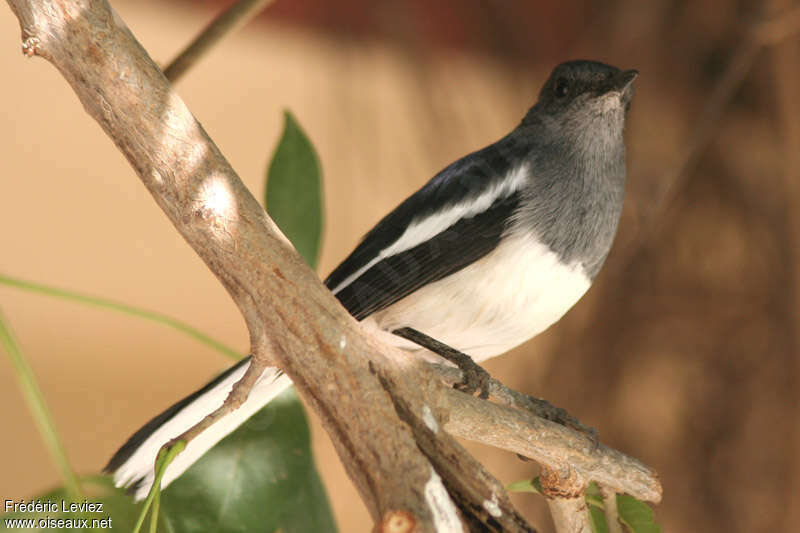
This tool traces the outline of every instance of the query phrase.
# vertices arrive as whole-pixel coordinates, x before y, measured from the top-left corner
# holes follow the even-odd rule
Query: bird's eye
[[[555,94],[558,98],[562,98],[566,97],[569,93],[570,88],[567,80],[564,77],[557,79],[554,89]]]

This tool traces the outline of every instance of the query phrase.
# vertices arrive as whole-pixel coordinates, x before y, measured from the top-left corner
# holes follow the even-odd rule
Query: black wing
[[[375,258],[381,251],[397,241],[412,222],[418,222],[433,214],[439,213],[478,197],[503,180],[519,159],[524,148],[517,143],[513,137],[508,136],[497,143],[470,155],[450,165],[378,223],[344,262],[326,279],[325,284],[332,290],[337,289],[336,296],[348,311],[359,320],[394,303],[422,286],[445,277],[461,269],[492,251],[497,245],[510,217],[519,205],[519,193],[501,195],[487,209],[468,218],[462,218],[426,242],[377,262],[344,287],[339,286]]]
[[[498,244],[507,222],[519,204],[519,192],[494,203],[489,209],[474,217],[462,219],[433,238],[415,247],[379,261],[342,289],[335,294],[340,302],[356,319],[360,320],[396,302],[421,287],[458,271],[492,251]]]

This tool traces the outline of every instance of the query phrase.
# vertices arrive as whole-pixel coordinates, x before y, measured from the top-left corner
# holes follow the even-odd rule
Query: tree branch
[[[445,424],[445,429],[456,436],[512,451],[555,469],[568,468],[574,477],[573,482],[584,488],[588,482],[593,480],[608,486],[619,492],[627,493],[643,501],[659,502],[661,498],[661,487],[657,476],[654,471],[637,460],[602,444],[595,446],[591,438],[560,425],[532,415],[521,410],[494,404],[460,394],[456,391],[445,391],[443,395],[449,397],[445,405],[450,408],[449,419]]]
[[[41,56],[55,65],[75,91],[87,112],[96,120],[124,154],[167,217],[227,289],[245,319],[250,334],[253,365],[277,365],[290,376],[301,395],[319,415],[344,464],[381,531],[455,531],[462,529],[533,531],[513,509],[501,485],[458,445],[442,428],[524,453],[559,471],[575,472],[576,488],[591,478],[654,502],[660,498],[660,488],[650,469],[603,446],[592,463],[589,439],[564,428],[509,412],[514,410],[476,399],[445,387],[429,367],[409,360],[406,354],[385,345],[366,334],[308,268],[246,188],[152,60],[104,0],[63,0],[45,3],[32,0],[8,0],[21,23],[24,54]],[[601,464],[615,463],[624,482],[616,482]],[[559,440],[559,452],[550,449]]]
[[[220,41],[223,37],[244,25],[274,0],[237,0],[234,4],[221,13],[207,26],[196,37],[168,66],[164,68],[164,74],[171,82],[175,82]]]
[[[623,533],[622,525],[620,521],[619,512],[617,504],[617,491],[602,485],[600,488],[603,500],[605,515],[608,527],[609,533]]]
[[[597,442],[592,437],[541,417],[536,406],[528,406],[529,397],[506,387],[493,378],[489,384],[490,397],[498,399],[508,405],[498,405],[464,395],[452,389],[443,391],[440,403],[450,415],[444,426],[447,431],[459,437],[510,451],[529,458],[554,469],[560,469],[568,465],[574,476],[573,480],[580,480],[583,486],[590,481],[595,481],[617,492],[626,493],[641,500],[657,503],[661,500],[662,489],[656,472],[638,460]],[[461,374],[459,369],[434,364],[429,366],[447,383],[457,383],[461,381]]]

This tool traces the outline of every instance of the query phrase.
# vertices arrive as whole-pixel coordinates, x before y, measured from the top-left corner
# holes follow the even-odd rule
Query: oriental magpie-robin
[[[481,361],[505,352],[545,330],[567,312],[587,290],[610,251],[624,200],[625,168],[624,124],[637,72],[590,61],[571,61],[557,66],[539,94],[538,100],[515,129],[493,144],[453,162],[381,220],[324,282],[351,314],[386,340],[418,356],[432,356],[426,349],[392,332],[411,328]],[[113,473],[116,485],[130,487],[138,500],[148,494],[154,478],[154,461],[160,448],[221,405],[233,385],[250,365],[247,357],[200,390],[169,408],[134,434],[111,459],[105,470]],[[192,440],[167,469],[161,486],[169,484],[211,447],[292,384],[278,368],[269,368],[262,374],[243,405]]]

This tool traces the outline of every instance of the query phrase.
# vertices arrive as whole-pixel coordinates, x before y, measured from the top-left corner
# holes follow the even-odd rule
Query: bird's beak
[[[628,105],[633,95],[633,83],[640,73],[636,70],[632,69],[623,71],[616,75],[611,82],[611,87],[609,92],[613,91],[620,93],[621,100],[624,104]]]
[[[614,89],[618,90],[623,93],[627,91],[632,85],[634,81],[638,76],[639,74],[638,70],[632,69],[620,72],[614,79],[613,83],[614,85]]]

